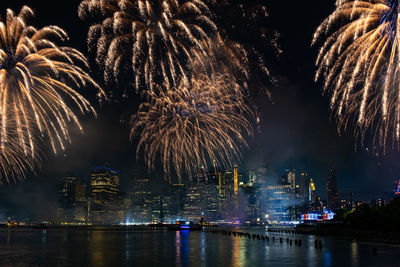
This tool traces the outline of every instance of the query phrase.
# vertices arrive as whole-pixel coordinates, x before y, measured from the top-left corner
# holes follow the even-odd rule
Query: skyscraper
[[[326,184],[327,198],[327,205],[328,209],[332,209],[330,210],[337,209],[339,206],[339,198],[337,185],[336,170],[334,166],[332,166],[329,170],[328,176]]]
[[[296,177],[295,170],[287,170],[287,182],[291,185],[291,189],[294,190],[296,187]]]
[[[152,198],[152,194],[150,186],[150,181],[146,178],[135,178],[132,193],[132,219],[137,222],[143,223],[152,221],[151,220]]]
[[[116,202],[118,198],[120,193],[119,188],[119,172],[111,169],[107,167],[94,167],[91,172],[90,191],[90,195],[92,203],[91,212],[91,216],[92,222],[101,224],[106,223],[110,223],[118,221],[118,206]]]
[[[76,185],[77,181],[76,177],[72,176],[66,176],[59,180],[58,185],[58,195],[60,207],[59,208],[59,213],[63,221],[72,221],[74,216],[73,217],[74,210],[76,203],[75,199],[76,197]]]
[[[63,221],[73,222],[84,222],[86,219],[86,210],[87,206],[86,199],[86,186],[78,181],[77,177],[71,176],[66,176],[59,180],[58,186],[58,190],[60,207],[59,211]]]
[[[316,189],[315,184],[312,178],[311,178],[309,183],[308,190],[308,199],[309,209],[310,211],[314,211],[317,204],[317,200]]]
[[[234,178],[234,195],[237,195],[238,194],[238,190],[239,180],[238,182],[239,177],[237,176],[239,176],[238,171],[238,165],[236,164],[234,164],[234,174],[233,172]]]
[[[307,198],[308,186],[309,181],[308,174],[303,172],[300,176],[300,194],[302,199],[303,197],[303,200]]]
[[[200,219],[202,215],[205,210],[203,199],[204,188],[204,184],[201,184],[193,182],[187,189],[186,194],[184,205],[184,216],[186,220],[196,222],[200,221]]]
[[[247,177],[246,181],[247,185],[252,186],[253,186],[254,183],[256,183],[257,177],[256,173],[253,169],[249,169],[247,172]]]

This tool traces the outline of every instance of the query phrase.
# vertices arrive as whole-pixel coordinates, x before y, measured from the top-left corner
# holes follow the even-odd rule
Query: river
[[[41,230],[27,229],[0,229],[0,266],[7,266],[162,266],[220,266],[225,267],[254,266],[258,267],[265,266],[338,266],[342,267],[353,266],[400,266],[400,246],[395,245],[371,243],[362,243],[334,238],[321,238],[322,248],[315,248],[314,237],[310,235],[301,235],[268,233],[262,228],[249,228],[240,230],[254,233],[275,236],[275,242],[269,241],[202,232],[156,230],[152,231],[108,230],[103,228],[102,230],[54,229]],[[286,242],[286,238],[303,240],[301,247]],[[283,237],[285,242],[279,243],[279,237]],[[372,253],[375,247],[377,253]]]

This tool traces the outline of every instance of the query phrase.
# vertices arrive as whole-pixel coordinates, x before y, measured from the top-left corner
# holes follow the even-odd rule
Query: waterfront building
[[[290,207],[294,204],[292,199],[291,184],[287,183],[283,183],[276,185],[267,185],[267,203],[266,207],[268,217],[269,215],[269,220],[277,223],[284,222],[288,222],[292,220],[292,215],[290,211]]]
[[[308,207],[309,211],[314,211],[318,205],[317,203],[318,203],[317,199],[316,190],[315,184],[312,178],[311,178],[309,182],[308,191]]]
[[[117,200],[120,196],[119,185],[119,172],[107,167],[94,167],[91,172],[90,188],[91,206],[91,212],[90,216],[93,223],[100,224],[104,224],[115,223],[119,221],[118,212],[119,214],[119,208]]]
[[[166,194],[168,195],[163,195],[161,199],[161,214],[160,219],[162,222],[169,223],[175,223],[178,219],[176,210],[175,205],[174,198],[173,194]]]
[[[304,203],[307,201],[308,195],[309,189],[308,191],[309,179],[308,174],[304,172],[302,172],[300,176],[300,198],[302,203]]]
[[[187,188],[186,193],[185,202],[184,200],[183,214],[184,218],[188,221],[198,222],[204,213],[203,196],[204,188],[202,184],[194,183]]]
[[[218,209],[218,200],[219,202],[218,195],[218,188],[216,185],[212,184],[208,184],[204,186],[204,199],[206,207],[205,210],[205,220],[209,222],[216,222],[219,218],[220,220]]]
[[[186,188],[184,184],[173,184],[173,192],[174,198],[173,211],[176,215],[177,219],[179,219],[183,217],[184,200],[186,195]]]
[[[251,185],[248,185],[244,187],[244,192],[246,193],[247,197],[246,201],[248,205],[245,205],[244,214],[245,212],[245,221],[252,224],[256,224],[260,214],[260,211],[257,204],[258,204],[257,189],[256,185],[252,183]]]
[[[226,170],[224,174],[225,190],[225,197],[228,198],[232,197],[234,194],[234,174],[232,170]]]
[[[239,179],[238,166],[237,164],[234,164],[233,179],[234,177],[234,195],[237,196],[238,194]]]
[[[135,178],[132,190],[132,196],[131,215],[133,220],[138,223],[146,223],[152,221],[152,192],[148,178]]]
[[[58,185],[59,212],[60,219],[65,222],[86,222],[87,216],[86,185],[80,183],[76,177],[68,175],[59,180]]]
[[[71,221],[73,220],[73,216],[74,210],[76,204],[75,201],[75,193],[77,180],[76,177],[72,176],[66,176],[59,180],[58,185],[59,212],[59,216],[62,221]]]
[[[80,222],[82,223],[87,221],[88,219],[87,206],[86,185],[80,182],[75,183],[75,202],[74,217],[74,221],[76,222]]]
[[[151,220],[153,223],[157,223],[163,221],[162,206],[162,199],[161,195],[157,194],[155,194],[152,196],[151,203]]]
[[[332,166],[329,170],[329,172],[326,184],[327,200],[327,205],[328,209],[333,210],[338,208],[339,206],[339,196],[338,191],[336,174],[336,170],[334,166]]]

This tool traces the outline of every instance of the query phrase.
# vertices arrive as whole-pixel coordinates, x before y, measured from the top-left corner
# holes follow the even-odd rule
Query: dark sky
[[[271,88],[272,101],[264,100],[260,105],[262,116],[261,130],[251,142],[251,148],[247,153],[241,166],[243,170],[261,163],[267,163],[272,173],[281,174],[287,168],[308,172],[316,182],[321,195],[325,195],[325,182],[330,162],[336,163],[339,189],[342,195],[355,191],[357,197],[365,200],[373,198],[394,189],[394,181],[400,177],[399,152],[390,152],[384,157],[376,157],[360,149],[355,149],[357,142],[350,131],[338,136],[336,123],[331,117],[328,107],[328,98],[321,95],[321,85],[313,82],[314,66],[317,48],[310,48],[311,39],[314,31],[319,24],[334,8],[334,1],[309,0],[307,1],[260,1],[269,7],[271,26],[280,32],[279,44],[284,53],[271,65],[279,84]],[[18,184],[4,185],[0,188],[0,215],[12,209],[19,210],[39,208],[45,212],[50,209],[55,209],[53,202],[56,195],[54,189],[55,181],[67,173],[71,173],[83,179],[88,179],[90,168],[107,162],[110,166],[121,171],[123,186],[128,189],[136,171],[146,174],[142,164],[136,162],[135,147],[129,141],[129,118],[136,108],[139,98],[134,96],[122,102],[112,102],[98,106],[93,98],[94,90],[83,94],[93,101],[99,114],[96,120],[92,115],[82,118],[85,135],[73,134],[72,145],[68,147],[66,152],[55,156],[50,153],[36,176],[31,174],[27,180]],[[0,5],[0,13],[2,18],[7,7],[17,11],[24,4],[28,4],[36,12],[36,18],[31,22],[36,26],[59,25],[69,33],[71,39],[68,44],[87,54],[86,43],[87,24],[79,20],[76,12],[80,1],[71,0],[46,1],[42,0],[1,0]],[[152,174],[151,179],[159,183],[163,178]],[[101,76],[94,73],[94,77],[101,83]],[[119,88],[107,88],[112,91]]]

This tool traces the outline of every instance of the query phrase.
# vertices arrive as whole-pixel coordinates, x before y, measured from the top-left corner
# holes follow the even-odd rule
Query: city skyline
[[[174,223],[181,220],[195,222],[201,220],[211,223],[231,224],[237,222],[244,224],[252,224],[279,223],[294,224],[302,220],[312,220],[320,216],[326,219],[332,219],[335,211],[352,211],[364,204],[380,207],[386,206],[398,193],[397,180],[391,191],[384,192],[378,197],[369,201],[360,201],[355,193],[345,194],[339,194],[336,182],[335,166],[333,164],[328,170],[328,178],[324,189],[316,187],[315,179],[305,172],[300,172],[293,169],[287,169],[279,176],[270,176],[265,166],[260,166],[256,169],[249,169],[244,172],[239,172],[239,166],[235,163],[232,168],[226,170],[214,168],[196,174],[193,180],[185,184],[167,184],[161,189],[155,190],[149,178],[136,176],[131,187],[123,187],[119,185],[120,172],[106,166],[93,167],[90,171],[90,179],[86,181],[70,175],[65,176],[58,180],[58,200],[59,206],[56,214],[46,220],[53,222],[67,224],[127,224]],[[321,196],[320,192],[326,190],[326,197]]]

